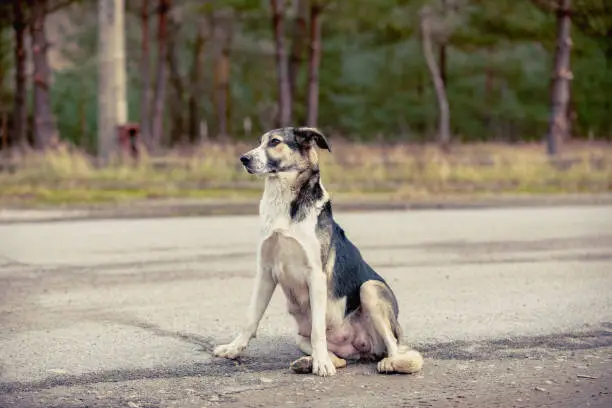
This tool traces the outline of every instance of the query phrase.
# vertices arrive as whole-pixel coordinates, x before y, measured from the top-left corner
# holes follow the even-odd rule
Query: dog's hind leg
[[[298,334],[296,338],[296,342],[301,351],[306,355],[294,361],[290,364],[291,369],[296,373],[307,374],[312,372],[313,362],[312,351],[312,347],[310,339]],[[342,368],[346,367],[346,360],[342,359],[331,352],[328,352],[331,360],[335,368]]]
[[[372,325],[376,333],[372,333],[383,339],[386,349],[386,357],[381,360],[378,364],[377,369],[379,373],[413,373],[421,370],[423,363],[423,359],[420,353],[405,346],[400,344],[402,335],[401,327],[397,319],[396,309],[394,306],[395,299],[393,294],[389,288],[383,283],[379,281],[370,280],[361,285],[360,293],[361,306],[366,315],[370,317]]]

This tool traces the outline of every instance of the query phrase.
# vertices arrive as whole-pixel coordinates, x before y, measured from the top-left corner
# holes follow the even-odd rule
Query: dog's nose
[[[250,162],[250,158],[244,155],[240,157],[240,162],[241,160],[242,164],[246,166]]]

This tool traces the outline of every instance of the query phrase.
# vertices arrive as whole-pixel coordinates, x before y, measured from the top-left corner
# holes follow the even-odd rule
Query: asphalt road
[[[391,283],[400,303],[400,319],[407,341],[426,356],[423,372],[409,376],[375,374],[374,364],[353,364],[329,378],[291,374],[287,365],[300,355],[293,341],[294,323],[286,312],[281,291],[276,292],[257,335],[239,363],[210,357],[214,345],[231,340],[241,324],[250,293],[255,258],[257,218],[249,216],[0,224],[0,407],[130,407],[281,406],[326,407],[499,406],[612,407],[612,206],[389,212],[339,214],[335,216],[371,264]]]

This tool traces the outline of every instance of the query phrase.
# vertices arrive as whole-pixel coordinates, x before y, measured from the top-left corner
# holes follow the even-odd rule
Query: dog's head
[[[315,146],[331,151],[330,145],[323,133],[314,128],[302,127],[287,127],[269,131],[261,137],[260,145],[241,156],[240,160],[249,173],[266,175],[293,172],[300,172],[317,166],[318,160]]]

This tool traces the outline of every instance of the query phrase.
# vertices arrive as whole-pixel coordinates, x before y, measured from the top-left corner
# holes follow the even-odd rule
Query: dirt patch
[[[513,407],[576,407],[580,406],[609,407],[612,402],[612,346],[592,349],[572,351],[556,351],[544,358],[489,359],[480,361],[428,358],[424,369],[421,373],[409,376],[376,374],[373,365],[357,364],[340,371],[335,377],[325,378],[290,373],[287,362],[254,360],[241,365],[223,360],[214,363],[130,373],[99,373],[77,378],[66,378],[62,381],[52,380],[37,384],[3,386],[0,390],[0,405],[7,408],[26,407],[104,407],[108,406],[145,407],[262,407],[279,406],[302,407],[446,407],[452,406]]]

